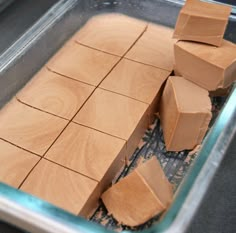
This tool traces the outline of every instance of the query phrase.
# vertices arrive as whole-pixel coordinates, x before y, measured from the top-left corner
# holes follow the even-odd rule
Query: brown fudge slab
[[[148,127],[148,110],[149,105],[129,98],[124,96],[101,89],[98,88],[93,94],[80,111],[75,117],[74,122],[90,127],[119,138],[126,140],[128,146],[133,143],[134,139],[139,141],[144,133],[146,128]],[[138,141],[134,148],[128,151],[134,151],[138,144]],[[130,140],[131,134],[135,134],[134,138]]]
[[[200,144],[208,128],[208,125],[211,119],[211,103],[210,99],[206,90],[185,79],[181,77],[174,76],[170,76],[165,87],[161,101],[160,117],[161,123],[163,130],[164,138],[167,150],[172,151],[179,151],[187,149],[192,149],[196,146]]]
[[[52,59],[48,62],[47,67],[52,71],[57,73],[77,80],[95,86],[97,86],[102,80],[109,72],[112,68],[118,61],[121,58],[92,49],[86,47],[78,44],[74,42],[70,41],[61,48]]]
[[[22,186],[21,190],[43,199],[49,202],[72,213],[77,214],[84,215],[83,209],[94,209],[93,195],[96,189],[97,182],[86,177],[51,162],[46,160],[42,159],[36,167],[31,173]]]
[[[41,158],[37,156],[21,149],[10,144],[2,140],[0,140],[0,162],[1,166],[0,173],[0,182],[3,182],[16,188],[18,188],[21,183],[25,179],[27,175],[39,160]]]
[[[114,185],[104,193],[101,197],[109,213],[111,213],[117,221],[123,224],[130,226],[136,226],[144,223],[151,218],[165,210],[169,205],[172,201],[173,195],[172,185],[168,181],[159,163],[154,156],[152,159],[141,165],[130,174],[124,178]]]
[[[124,55],[127,50],[132,46],[145,29],[147,24],[145,22],[119,14],[106,14],[102,15],[96,16],[89,20],[87,23],[73,38],[78,42],[96,49],[120,56]]]
[[[224,34],[228,21],[229,16],[232,8],[229,6],[217,4],[210,3],[206,3],[198,0],[187,0],[184,6],[181,10],[175,26],[174,38],[177,38],[181,40],[187,40],[206,43],[211,45],[220,46],[222,42]]]
[[[174,57],[173,46],[175,41],[172,37],[173,31],[172,29],[159,25],[149,24],[147,30],[132,48],[125,57],[135,61],[154,66],[158,68],[164,69],[169,71],[173,71]]]
[[[16,145],[35,153],[39,155],[43,155],[50,146],[61,132],[66,125],[67,121],[63,119],[57,117],[29,107],[14,99],[4,107],[0,112],[0,138],[4,139]]]
[[[180,41],[176,43],[174,47],[175,55],[176,68],[181,75],[185,78],[210,91],[213,91],[219,88],[225,88],[231,85],[231,84],[236,78],[236,45],[230,42],[223,40],[221,47],[215,47],[199,43]]]
[[[93,179],[98,181],[102,187],[103,191],[110,185],[117,172],[123,167],[126,155],[126,141],[114,137],[97,131],[83,126],[78,125],[74,123],[70,123],[69,125],[62,134],[46,155],[46,158],[56,162],[76,171]]]
[[[28,83],[26,87],[17,94],[18,99],[27,104],[42,110],[56,115],[67,119],[71,119],[87,99],[90,95],[94,89],[94,87],[77,81],[72,80],[52,72],[44,68],[34,76],[32,80]]]
[[[112,71],[101,84],[100,87],[105,89],[111,91],[118,93],[149,104],[151,104],[154,99],[158,94],[163,84],[171,72],[160,69],[128,60],[124,58]]]

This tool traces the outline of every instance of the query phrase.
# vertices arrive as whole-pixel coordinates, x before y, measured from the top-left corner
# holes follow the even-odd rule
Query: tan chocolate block
[[[160,69],[128,60],[124,58],[112,71],[105,80],[101,83],[100,87],[105,89],[111,91],[118,93],[149,104],[151,104],[154,99],[158,94],[163,84],[171,72]]]
[[[109,72],[112,68],[118,61],[120,59],[119,57],[104,53],[78,44],[74,42],[70,42],[65,44],[48,63],[47,66],[50,70],[57,73],[83,82],[95,86],[97,86],[102,80]]]
[[[165,70],[172,71],[173,70],[174,58],[173,46],[175,41],[172,37],[173,31],[172,29],[159,25],[149,24],[147,30],[132,48],[125,57],[135,61],[154,66]]]
[[[170,76],[165,87],[161,102],[160,116],[161,124],[163,131],[166,148],[169,151],[179,151],[187,149],[190,150],[201,143],[203,138],[208,130],[208,126],[212,116],[211,111],[211,103],[210,99],[206,90],[185,79],[181,77],[175,76]]]
[[[231,84],[236,78],[236,45],[228,41],[223,40],[221,47],[215,47],[204,44],[191,42],[180,41],[176,43],[174,47],[176,67],[179,73],[185,78],[210,91],[213,91],[220,88],[225,88],[231,85]]]
[[[35,153],[42,156],[61,132],[66,125],[67,121],[57,117],[29,107],[14,99],[4,107],[0,112],[0,137],[16,145]]]
[[[56,115],[67,119],[71,119],[76,113],[90,95],[94,89],[94,87],[77,81],[72,80],[52,72],[51,72],[44,67],[40,72],[36,74],[30,82],[17,95],[18,99],[27,104],[31,106],[35,107],[39,109]]]
[[[46,158],[56,162],[64,166],[74,170],[95,180],[98,181],[103,188],[103,190],[109,186],[117,173],[124,165],[126,154],[126,141],[114,137],[83,126],[78,125],[72,122],[69,125],[62,134],[46,155]]]
[[[109,189],[102,195],[102,199],[109,213],[111,213],[117,221],[123,224],[130,226],[136,226],[144,223],[156,215],[162,212],[169,206],[172,201],[173,195],[173,191],[172,186],[167,179],[159,163],[155,157],[146,162],[141,165],[137,168],[130,174],[124,178],[114,185]]]
[[[98,88],[76,116],[74,121],[78,123],[95,129],[119,138],[126,140],[127,144],[128,156],[132,155],[137,146],[139,141],[143,135],[148,125],[149,115],[148,117],[149,109],[149,105],[118,94],[114,93]]]
[[[18,188],[21,183],[25,179],[27,175],[39,160],[41,158],[37,156],[21,149],[10,144],[2,140],[0,140],[0,162],[1,166],[0,173],[0,182],[3,182],[16,188]]]
[[[84,210],[90,209],[90,210],[94,209],[95,205],[93,198],[93,196],[96,191],[97,182],[77,173],[60,166],[49,161],[42,159],[36,167],[31,173],[22,186],[21,190],[31,194],[47,201],[74,214],[79,214],[84,216]]]
[[[147,24],[145,22],[119,14],[105,14],[103,15],[96,16],[89,20],[87,23],[74,37],[75,40],[80,43],[102,51],[103,51],[120,56],[124,55],[127,50],[132,46],[145,29]]]
[[[232,8],[229,6],[211,3],[208,3],[197,0],[187,0],[184,6],[181,10],[175,26],[174,37],[181,40],[186,40],[200,42],[209,44],[217,46],[221,45],[225,31]]]

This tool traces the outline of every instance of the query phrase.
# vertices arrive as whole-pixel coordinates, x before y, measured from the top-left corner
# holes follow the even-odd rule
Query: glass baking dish
[[[0,56],[0,107],[4,106],[7,101],[14,96],[16,92],[24,86],[30,79],[64,43],[75,32],[84,25],[88,19],[97,14],[115,12],[124,14],[151,22],[160,24],[171,27],[174,27],[179,11],[184,2],[180,0],[147,0],[143,1],[135,0],[61,0],[56,4],[41,18],[20,38]],[[143,232],[172,232],[176,233],[186,231],[187,227],[190,223],[218,167],[225,154],[236,127],[234,123],[236,119],[236,89],[234,85],[231,92],[214,124],[205,139],[201,149],[191,168],[185,176],[176,192],[174,202],[166,213],[158,223],[154,224]],[[46,202],[1,183],[0,184],[0,220],[4,221],[28,232],[114,232],[97,224],[66,212]],[[236,42],[236,8],[234,7],[230,18],[225,37],[231,41]],[[175,162],[170,164],[176,166]]]

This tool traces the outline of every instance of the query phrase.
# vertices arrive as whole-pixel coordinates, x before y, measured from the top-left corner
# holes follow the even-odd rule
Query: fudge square
[[[146,28],[147,24],[146,22],[129,17],[119,14],[101,14],[103,15],[96,16],[90,19],[80,31],[74,35],[73,39],[79,43],[86,45],[99,50],[119,56],[123,56],[128,50],[136,41]]]
[[[42,159],[27,178],[20,189],[37,197],[45,200],[76,215],[78,214],[87,217],[97,206],[97,201],[99,197],[99,193],[97,191],[97,182],[84,176],[49,161]]]
[[[221,47],[216,47],[200,43],[189,42],[185,41],[180,41],[175,44],[174,48],[176,68],[181,76],[210,91],[214,91],[220,88],[222,89],[229,87],[236,78],[236,45],[228,41],[223,40]]]
[[[21,103],[15,99],[12,99],[0,112],[0,138],[1,138],[20,147],[25,149],[38,155],[43,156],[44,154],[65,127],[67,125],[68,121],[25,105]]]
[[[174,37],[181,40],[186,40],[200,42],[218,46],[222,45],[223,38],[228,21],[229,16],[231,12],[231,7],[229,6],[217,4],[203,2],[198,0],[187,0],[184,6],[181,10],[175,26]]]
[[[23,181],[34,166],[39,161],[40,157],[26,151],[0,139],[0,162],[1,166],[0,173],[0,182],[3,182],[16,188],[18,188]]]
[[[104,53],[84,46],[80,45],[73,41],[70,41],[64,45],[49,61],[46,65],[47,68],[52,71],[61,75],[95,86],[97,86],[110,71],[113,67],[119,60],[119,57]]]
[[[173,45],[176,40],[172,38],[173,34],[173,29],[166,27],[161,25],[149,24],[147,29],[141,37],[135,44],[128,52],[125,56],[126,58],[145,64],[153,66],[169,71],[173,71],[174,60],[174,56]]]
[[[212,116],[211,109],[211,103],[210,99],[208,95],[208,91],[181,77],[175,76],[170,76],[165,87],[161,100],[160,113],[160,118],[161,124],[163,131],[165,144],[168,151],[180,151],[188,149],[189,150],[194,149],[194,147],[200,144],[208,129],[208,126]]]
[[[109,135],[90,128],[79,125],[72,122],[69,125],[58,139],[53,145],[47,153],[46,158],[57,163],[76,171],[99,182],[100,190],[104,191],[109,186],[116,175],[123,167],[125,163],[126,153],[126,141]]]
[[[149,116],[149,105],[139,101],[114,93],[98,88],[93,94],[76,116],[74,119],[74,122],[100,131],[119,138],[127,141],[128,153],[126,154],[131,155],[136,148],[140,140],[148,126]]]
[[[70,79],[50,71],[46,68],[41,69],[27,85],[17,94],[17,98],[22,102],[46,112],[48,112],[69,120],[74,116],[79,109],[91,94],[95,87]]]
[[[134,171],[124,178],[119,181],[106,191],[101,197],[109,213],[113,215],[116,220],[121,223],[130,226],[136,226],[144,223],[151,218],[160,213],[164,211],[171,204],[173,196],[173,188],[167,179],[159,163],[155,157],[152,157],[151,159],[144,163],[138,166]]]

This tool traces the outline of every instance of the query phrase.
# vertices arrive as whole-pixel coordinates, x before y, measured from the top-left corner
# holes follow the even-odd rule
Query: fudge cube
[[[42,159],[39,163],[27,178],[20,189],[24,191],[47,201],[57,206],[77,215],[86,216],[92,211],[96,209],[97,205],[97,201],[99,197],[97,190],[97,182],[82,175],[58,165],[49,161]]]
[[[220,88],[225,88],[229,87],[236,78],[236,45],[228,41],[224,40],[221,47],[215,47],[200,43],[181,41],[177,42],[174,47],[176,69],[177,69],[179,74],[185,78],[210,91],[216,90]]]
[[[181,10],[175,26],[174,37],[181,40],[186,40],[200,42],[218,46],[222,44],[224,34],[227,24],[229,16],[231,12],[231,7],[229,6],[210,3],[203,2],[198,0],[187,0],[185,5]]]
[[[65,77],[50,71],[45,68],[38,72],[35,76],[17,95],[18,99],[23,102],[29,105],[39,109],[43,111],[48,112],[66,119],[70,120],[84,103],[93,91],[95,87]]]
[[[113,67],[119,60],[119,57],[108,54],[80,45],[72,41],[70,41],[64,45],[49,61],[46,66],[49,70],[72,79],[80,81],[90,85],[97,86],[110,71]]]
[[[39,161],[40,157],[30,153],[9,143],[2,140],[0,140],[0,161],[1,165],[0,174],[0,182],[3,182],[16,188],[18,188],[20,185],[24,180],[28,174],[38,161]]]
[[[23,104],[19,102],[15,99],[12,99],[0,112],[0,138],[20,147],[36,154],[42,156],[53,143],[68,123],[68,121],[47,113],[38,110]]]
[[[111,213],[116,220],[121,223],[130,226],[136,226],[144,223],[151,218],[160,213],[164,211],[170,204],[172,200],[173,196],[173,191],[172,186],[167,179],[159,163],[155,157],[153,157],[149,160],[138,167],[130,174],[124,178],[114,185],[104,193],[101,198],[105,205],[109,213]]]
[[[73,38],[76,42],[90,47],[99,50],[112,54],[120,56],[123,56],[128,50],[136,41],[145,29],[147,24],[143,21],[139,20],[120,14],[103,14],[91,18],[79,32],[75,34]]]
[[[201,143],[204,136],[208,129],[208,126],[212,116],[211,111],[211,103],[210,99],[206,90],[185,79],[181,77],[175,76],[170,76],[165,87],[161,100],[160,115],[161,124],[163,131],[165,144],[168,151],[173,151],[190,150]]]

